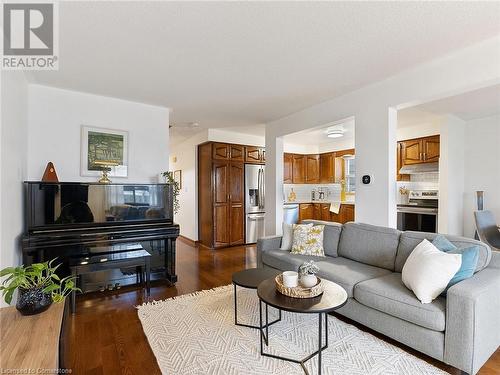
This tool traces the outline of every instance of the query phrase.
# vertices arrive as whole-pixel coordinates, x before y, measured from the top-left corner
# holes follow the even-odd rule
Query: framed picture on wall
[[[93,127],[82,125],[81,132],[81,176],[100,176],[104,164],[109,163],[111,169],[108,176],[117,177],[128,177],[128,132],[118,130]]]
[[[180,170],[175,170],[174,173],[173,178],[174,176],[174,181],[178,183],[179,189],[182,189],[182,171]]]

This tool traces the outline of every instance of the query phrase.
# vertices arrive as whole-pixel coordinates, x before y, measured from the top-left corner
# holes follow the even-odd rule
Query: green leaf
[[[59,289],[60,288],[59,285],[55,284],[52,284],[48,286],[43,289],[44,294],[45,293],[48,293]]]
[[[53,278],[55,280],[60,281],[60,279],[58,275],[54,273],[54,274],[49,275],[52,277],[50,278]]]
[[[12,300],[13,294],[15,290],[16,289],[12,289],[8,290],[4,297],[5,302],[10,305],[10,304]]]
[[[0,272],[0,277],[6,276],[6,275],[15,273],[15,270],[17,270],[13,267],[9,267],[2,269]]]

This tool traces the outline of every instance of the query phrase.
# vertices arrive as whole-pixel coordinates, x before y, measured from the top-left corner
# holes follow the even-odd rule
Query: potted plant
[[[61,264],[54,266],[53,264],[56,259],[42,263],[36,263],[29,266],[7,267],[0,271],[0,277],[6,277],[0,286],[3,297],[6,303],[10,304],[16,288],[19,293],[16,305],[17,310],[24,315],[32,315],[40,313],[44,311],[54,302],[58,303],[64,300],[64,297],[74,290],[82,291],[75,286],[75,279],[72,275],[61,279],[55,272]]]
[[[317,284],[317,280],[316,273],[318,273],[320,269],[313,261],[303,263],[299,268],[298,271],[300,278],[300,282],[303,287],[310,288]]]
[[[178,213],[178,211],[180,207],[178,199],[179,192],[180,190],[178,182],[174,180],[173,172],[166,171],[168,172],[163,172],[162,175],[165,179],[166,183],[171,184],[173,187],[173,207],[174,213]]]

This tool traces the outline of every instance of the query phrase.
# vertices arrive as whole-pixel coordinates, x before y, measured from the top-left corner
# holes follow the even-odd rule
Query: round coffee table
[[[238,322],[238,318],[237,316],[238,312],[237,305],[237,286],[249,289],[257,289],[260,283],[265,280],[271,278],[273,279],[282,272],[273,269],[267,268],[253,268],[237,272],[232,275],[232,282],[234,286],[234,307],[235,325],[237,325],[251,328],[260,329],[260,326],[255,326]],[[273,322],[269,323],[269,325],[273,324],[281,320],[281,311],[279,311],[279,318]]]
[[[309,374],[304,363],[316,355],[318,355],[318,374],[321,374],[322,355],[322,351],[328,347],[328,313],[329,313],[343,306],[347,303],[347,292],[339,285],[327,280],[321,279],[324,284],[324,290],[322,294],[316,297],[302,299],[289,297],[282,294],[276,290],[275,281],[274,277],[266,280],[259,284],[257,291],[259,299],[260,331],[260,339],[261,355],[278,359],[289,361],[300,364],[306,374]],[[268,306],[294,313],[305,313],[318,314],[318,350],[302,359],[295,359],[278,356],[264,352],[264,344],[269,347]],[[263,324],[262,307],[263,302],[265,305],[265,325]],[[324,314],[325,334],[325,343],[323,347],[323,316]]]

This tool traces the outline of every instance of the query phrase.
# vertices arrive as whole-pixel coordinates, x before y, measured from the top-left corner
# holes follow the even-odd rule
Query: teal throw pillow
[[[457,247],[452,243],[444,236],[440,234],[432,241],[432,244],[440,250],[444,252],[449,252],[457,249]]]
[[[480,249],[476,246],[465,248],[458,248],[443,235],[438,235],[431,243],[441,251],[452,254],[462,254],[462,260],[461,267],[450,281],[445,289],[440,295],[445,296],[448,289],[457,283],[473,276],[478,262]]]
[[[462,263],[460,268],[454,276],[449,282],[447,287],[443,293],[446,294],[447,289],[453,285],[459,282],[468,278],[472,277],[476,269],[479,257],[479,253],[480,249],[476,246],[472,246],[472,247],[453,250],[448,252],[450,254],[462,254]]]

